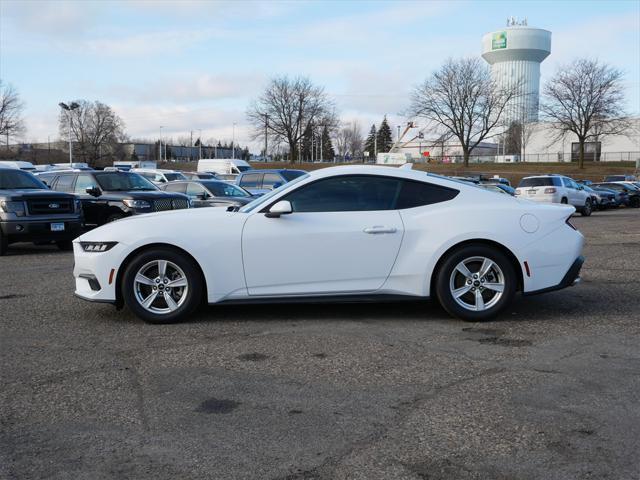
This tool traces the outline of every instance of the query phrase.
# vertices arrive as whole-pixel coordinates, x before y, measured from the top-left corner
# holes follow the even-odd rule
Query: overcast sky
[[[231,139],[233,122],[237,122],[236,137],[240,144],[250,143],[245,113],[249,101],[258,95],[270,77],[281,74],[306,75],[323,87],[335,102],[344,121],[360,120],[364,131],[387,114],[393,123],[402,121],[410,90],[448,57],[480,55],[482,33],[504,27],[507,16],[528,17],[528,25],[552,30],[552,52],[542,65],[543,80],[563,64],[578,56],[595,57],[621,68],[626,74],[629,113],[640,114],[640,1],[397,1],[393,2],[341,1],[233,1],[58,1],[0,0],[0,78],[16,87],[26,104],[27,142],[57,137],[58,102],[76,99],[99,100],[112,106],[125,122],[130,137],[157,138],[160,124],[174,138],[201,129],[203,138]]]

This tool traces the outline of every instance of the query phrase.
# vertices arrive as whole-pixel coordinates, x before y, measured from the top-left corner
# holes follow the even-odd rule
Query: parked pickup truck
[[[61,250],[72,250],[72,239],[80,235],[83,225],[83,216],[81,202],[76,196],[66,193],[52,191],[43,183],[29,172],[13,168],[0,168],[0,256],[5,255],[9,244],[19,242],[25,242],[44,243],[55,242]]]

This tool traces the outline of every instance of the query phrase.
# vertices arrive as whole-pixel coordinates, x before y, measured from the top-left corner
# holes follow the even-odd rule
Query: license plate
[[[60,231],[64,231],[65,227],[65,224],[63,223],[52,223],[51,226],[51,231],[56,232]]]
[[[536,190],[529,190],[527,191],[529,195],[534,195],[536,194]]]

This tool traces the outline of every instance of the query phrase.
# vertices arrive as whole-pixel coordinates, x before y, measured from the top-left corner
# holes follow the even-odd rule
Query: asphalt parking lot
[[[89,479],[124,478],[143,479],[638,479],[640,467],[640,209],[620,209],[572,219],[587,238],[582,285],[536,297],[519,298],[499,321],[477,324],[451,320],[437,304],[428,302],[354,305],[283,305],[206,307],[187,324],[150,326],[110,306],[86,303],[73,297],[72,255],[47,247],[13,247],[9,256],[0,259],[1,372],[0,413],[0,476],[4,478]]]

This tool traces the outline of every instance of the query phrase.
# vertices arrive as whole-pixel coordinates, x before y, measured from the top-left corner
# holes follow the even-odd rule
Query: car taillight
[[[570,222],[571,216],[566,219],[566,224],[572,228],[573,229],[577,231],[577,228]]]
[[[547,194],[556,193],[557,189],[552,187],[550,188],[545,188],[544,193]]]

